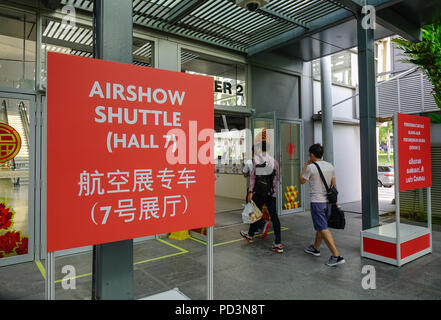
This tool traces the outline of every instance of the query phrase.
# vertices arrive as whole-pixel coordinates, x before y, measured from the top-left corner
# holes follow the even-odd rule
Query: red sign
[[[48,53],[47,112],[47,252],[66,249],[214,225],[214,120],[213,83],[211,78],[100,60],[53,53]]]
[[[399,191],[403,191],[432,186],[431,163],[430,123],[430,118],[403,114],[398,113],[398,140],[399,178]]]
[[[21,146],[21,139],[19,133],[12,127],[4,123],[0,123],[0,163],[6,162],[12,159],[17,155],[20,150]]]

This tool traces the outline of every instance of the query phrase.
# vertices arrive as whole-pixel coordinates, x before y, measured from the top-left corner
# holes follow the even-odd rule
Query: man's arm
[[[335,188],[336,189],[337,189],[336,180],[336,179],[334,176],[331,180],[331,186],[332,184]]]
[[[311,162],[309,159],[305,164],[302,171],[300,175],[300,182],[302,185],[305,184],[308,180],[304,178],[304,176],[307,170],[308,166]]]

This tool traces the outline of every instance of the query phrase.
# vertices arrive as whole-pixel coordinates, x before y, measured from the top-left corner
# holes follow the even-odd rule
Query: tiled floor
[[[345,230],[334,230],[333,234],[338,248],[346,260],[346,264],[333,268],[327,267],[325,263],[329,256],[329,251],[323,243],[320,257],[314,257],[304,253],[302,249],[310,244],[314,235],[309,212],[280,217],[283,228],[282,239],[285,249],[284,254],[275,254],[270,250],[273,239],[272,233],[264,240],[257,237],[255,242],[248,244],[239,236],[239,231],[248,227],[238,224],[216,228],[214,235],[214,299],[250,299],[254,300],[277,299],[285,300],[298,299],[441,299],[441,232],[433,232],[433,253],[405,265],[400,268],[360,257],[360,241],[361,215],[347,213],[347,226]],[[134,298],[137,299],[176,288],[192,299],[206,299],[206,247],[202,240],[192,239],[180,241],[165,238],[134,244]],[[56,299],[91,299],[91,273],[92,257],[90,253],[56,258]],[[44,278],[36,263],[30,262],[0,268],[0,299],[44,299]],[[364,265],[374,266],[376,273],[376,290],[363,290],[361,283],[364,276],[361,272]],[[61,273],[63,265],[71,265],[75,267],[76,275],[75,281],[76,289],[64,290],[61,284],[62,279],[68,275]]]

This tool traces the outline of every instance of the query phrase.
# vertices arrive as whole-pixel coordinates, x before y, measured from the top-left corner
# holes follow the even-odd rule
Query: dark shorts
[[[328,229],[328,220],[331,214],[331,205],[328,203],[311,203],[311,214],[313,222],[314,228],[317,231],[325,230]]]

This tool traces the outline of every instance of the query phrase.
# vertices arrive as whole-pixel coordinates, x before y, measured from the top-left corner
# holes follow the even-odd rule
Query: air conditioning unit
[[[255,11],[261,7],[264,6],[270,2],[270,0],[236,0],[236,5],[237,5],[248,10],[249,11]]]

